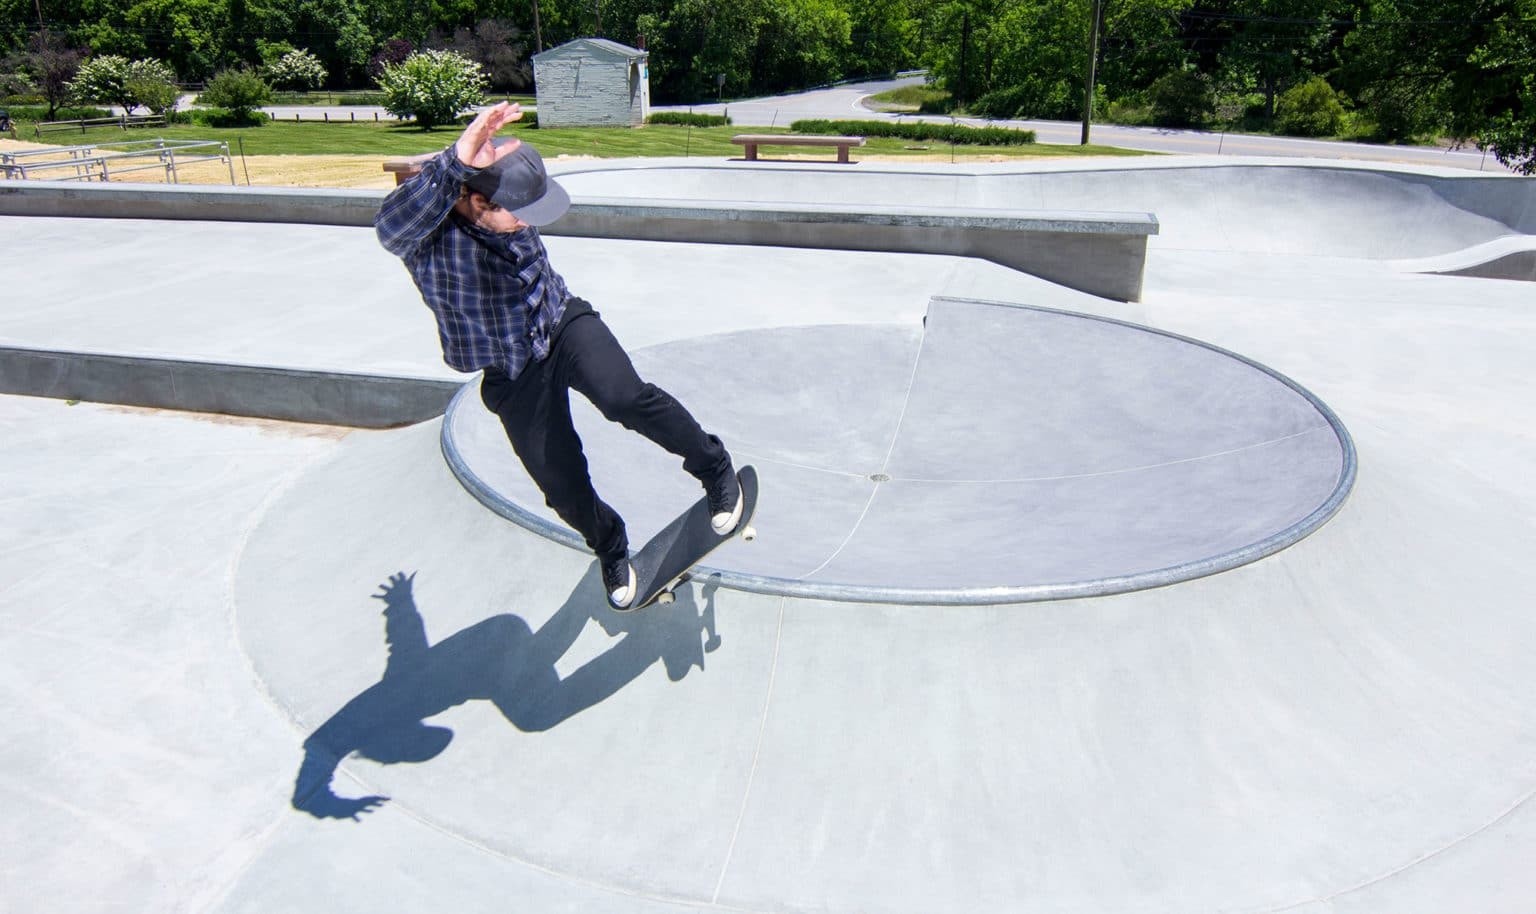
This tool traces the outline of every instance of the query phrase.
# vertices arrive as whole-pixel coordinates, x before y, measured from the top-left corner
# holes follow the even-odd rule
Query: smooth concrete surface
[[[1305,914],[1517,914],[1536,896],[1535,646],[1536,403],[1530,396],[1536,327],[1528,282],[1405,273],[1395,260],[1472,247],[1501,231],[1469,217],[1465,239],[1441,231],[1439,203],[1422,210],[1431,241],[1361,238],[1340,254],[1299,227],[1280,251],[1247,234],[1197,230],[1196,216],[1246,217],[1192,183],[1154,212],[1182,241],[1150,249],[1142,303],[1098,300],[973,258],[551,238],[555,261],[637,353],[683,347],[702,376],[713,336],[843,333],[898,354],[917,342],[936,295],[1111,317],[1214,345],[1290,377],[1330,407],[1353,437],[1360,469],[1348,500],[1329,522],[1287,549],[1219,574],[1114,596],[987,606],[890,605],[769,596],[699,581],[668,612],[618,617],[601,608],[590,557],[507,522],[471,497],[440,455],[441,421],[390,431],[352,431],[1,395],[0,708],[11,728],[0,761],[0,908],[21,911],[373,912],[403,910],[598,912],[1301,912]],[[431,376],[432,329],[399,266],[373,256],[364,229],[171,223],[6,218],[5,344],[84,351],[223,352],[337,372],[389,356],[402,374]],[[877,387],[800,405],[788,384],[779,408],[815,410],[796,460],[876,453],[889,406]],[[955,422],[991,400],[944,401]],[[157,271],[168,250],[186,259],[185,277]],[[775,501],[765,484],[762,518],[800,508]]]
[[[731,371],[701,376],[691,355],[696,340],[639,349],[632,354],[640,374],[680,398],[710,431],[731,443],[735,461],[757,466],[765,495],[755,543],[728,543],[706,565],[729,587],[803,597],[898,603],[999,603],[1101,594],[1158,586],[1231,568],[1289,546],[1328,520],[1347,496],[1356,468],[1349,435],[1325,407],[1292,383],[1223,352],[1133,325],[996,303],[934,298],[918,331],[879,325],[810,327],[715,336],[704,342],[711,352],[728,353]],[[578,402],[576,415],[601,496],[627,518],[633,543],[644,543],[695,496],[697,483],[677,472],[677,460]],[[495,511],[546,536],[580,547],[530,482],[473,383],[456,399],[444,423],[443,452],[468,489]]]

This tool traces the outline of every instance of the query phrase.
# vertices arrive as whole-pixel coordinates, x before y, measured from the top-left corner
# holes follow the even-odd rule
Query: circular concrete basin
[[[762,488],[755,543],[731,542],[708,558],[705,569],[730,586],[763,592],[850,601],[914,603],[997,603],[1096,595],[1160,586],[1232,568],[1289,546],[1322,524],[1341,506],[1355,475],[1350,436],[1327,407],[1297,384],[1249,360],[1188,339],[1102,318],[974,301],[935,299],[924,325],[826,325],[746,331],[649,347],[632,353],[641,375],[673,393],[730,448],[737,463],[757,466]],[[634,549],[699,495],[698,485],[681,471],[680,460],[598,415],[577,395],[572,402],[597,489],[626,519]],[[483,503],[519,524],[582,549],[581,541],[548,510],[471,383],[455,400],[444,422],[443,450],[458,479]]]

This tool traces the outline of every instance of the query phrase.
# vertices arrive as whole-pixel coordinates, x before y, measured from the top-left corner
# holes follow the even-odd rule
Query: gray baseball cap
[[[534,148],[522,142],[515,151],[469,177],[464,184],[497,205],[511,212],[520,220],[532,226],[543,226],[558,220],[569,209],[570,199],[566,191],[547,174],[542,158]],[[514,141],[510,137],[495,141],[497,148]]]

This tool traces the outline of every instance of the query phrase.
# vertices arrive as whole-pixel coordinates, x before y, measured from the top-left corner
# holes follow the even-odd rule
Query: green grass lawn
[[[873,110],[911,113],[925,110],[938,111],[947,111],[949,106],[950,93],[946,90],[926,85],[912,85],[890,90],[870,96],[867,102]]]
[[[215,128],[189,125],[131,130],[110,127],[32,137],[30,124],[18,124],[18,137],[61,145],[76,145],[159,138],[228,141],[232,152],[250,155],[319,155],[332,154],[405,156],[442,149],[458,137],[460,127],[443,127],[432,131],[372,121],[319,123],[272,122],[257,128]],[[729,140],[741,132],[785,134],[789,129],[729,126],[706,128],[652,125],[641,128],[507,128],[502,135],[518,135],[546,156],[583,155],[602,157],[740,157],[743,149]],[[1019,146],[957,146],[935,141],[916,142],[904,139],[870,138],[864,148],[854,150],[853,155],[910,156],[992,156],[1021,157],[1143,154],[1135,151],[1103,146],[1064,146],[1031,144]],[[762,150],[765,157],[803,153],[835,159],[835,151],[824,148],[773,147]]]

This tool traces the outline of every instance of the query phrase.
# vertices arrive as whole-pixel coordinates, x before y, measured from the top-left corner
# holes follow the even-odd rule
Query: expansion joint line
[[[915,381],[926,347],[926,315],[922,336],[901,401],[901,411],[897,418],[888,449],[878,471],[882,477],[887,473],[910,407],[910,403]],[[831,564],[853,539],[871,509],[880,489],[880,482],[876,481],[863,509],[843,540],[820,565],[803,576],[804,580],[813,577]]]
[[[747,812],[763,746],[777,671],[787,597],[779,600],[778,618],[775,633],[773,654],[759,724],[757,738],[736,822],[725,854],[711,899],[711,904],[717,904],[721,891],[732,861],[736,844]]]

